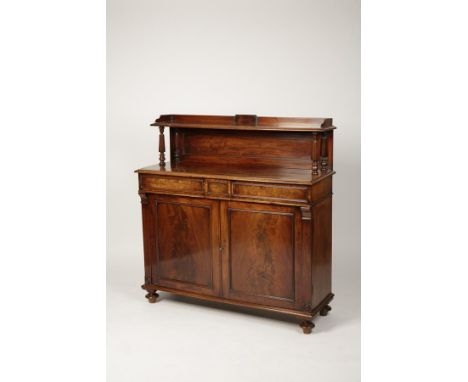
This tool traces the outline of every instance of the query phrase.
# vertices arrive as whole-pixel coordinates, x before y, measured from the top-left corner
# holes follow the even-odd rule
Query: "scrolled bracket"
[[[325,132],[321,137],[320,164],[321,168],[320,169],[322,173],[327,173],[328,171],[328,136]]]
[[[159,164],[161,167],[165,167],[165,147],[164,130],[164,126],[159,126],[159,132],[160,130],[159,139]]]
[[[311,207],[309,206],[305,207],[300,207],[301,213],[301,219],[304,221],[310,221],[312,217],[311,214]]]
[[[141,204],[144,205],[148,205],[149,203],[148,194],[144,192],[140,191],[138,193],[140,197],[141,201]]]

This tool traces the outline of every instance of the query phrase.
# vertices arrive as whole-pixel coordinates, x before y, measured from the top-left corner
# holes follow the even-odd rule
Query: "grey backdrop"
[[[108,0],[107,30],[107,103],[108,107],[107,156],[108,338],[109,381],[152,380],[152,374],[166,377],[163,381],[196,380],[216,380],[216,368],[209,368],[208,359],[216,359],[226,381],[286,378],[293,373],[292,381],[323,373],[322,380],[359,381],[360,252],[360,2],[352,0],[294,1],[262,0],[252,1]],[[289,322],[236,311],[230,312],[208,304],[181,305],[180,299],[166,296],[156,305],[145,304],[143,291],[138,289],[143,279],[143,255],[140,206],[134,169],[157,162],[157,130],[148,126],[158,115],[170,113],[205,114],[252,114],[274,116],[332,117],[338,129],[335,134],[333,229],[333,280],[336,297],[331,315],[317,323],[316,334],[298,337],[296,327]],[[235,346],[229,336],[247,339],[244,345]],[[203,348],[210,342],[221,341],[218,348]],[[172,341],[182,341],[182,348],[172,345]],[[271,347],[255,347],[273,341]]]

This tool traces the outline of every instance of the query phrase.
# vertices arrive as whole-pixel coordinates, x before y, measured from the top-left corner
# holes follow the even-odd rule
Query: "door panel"
[[[160,195],[156,197],[156,238],[157,243],[155,268],[155,283],[162,286],[206,294],[219,295],[221,283],[220,278],[219,234],[219,202],[211,200],[165,196]]]
[[[273,206],[253,203],[221,202],[221,229],[223,252],[223,292],[225,297],[267,305],[291,308],[296,307],[298,300],[296,294],[300,277],[299,272],[302,258],[300,242],[301,234],[301,222],[299,212],[293,207]]]

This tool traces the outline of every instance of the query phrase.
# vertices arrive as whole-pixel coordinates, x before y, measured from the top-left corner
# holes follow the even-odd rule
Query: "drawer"
[[[267,200],[303,202],[308,203],[308,186],[298,186],[279,184],[262,184],[258,183],[232,182],[232,196],[238,198],[260,199]]]
[[[150,192],[164,192],[183,193],[204,194],[203,179],[193,178],[188,178],[168,176],[142,176],[140,180],[140,185],[141,189]]]
[[[229,182],[225,180],[213,180],[209,179],[208,178],[207,183],[206,195],[215,197],[216,196],[228,197],[229,195]]]

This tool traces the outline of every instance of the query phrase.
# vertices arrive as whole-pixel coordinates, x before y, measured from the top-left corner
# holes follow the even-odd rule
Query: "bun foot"
[[[312,330],[315,326],[313,322],[311,321],[304,320],[299,324],[302,329],[304,334],[310,334]]]
[[[156,303],[157,299],[160,296],[155,292],[157,291],[154,291],[150,292],[145,296],[148,300],[149,303]]]
[[[320,315],[323,316],[327,316],[329,312],[332,308],[328,305],[324,306],[320,311]]]

